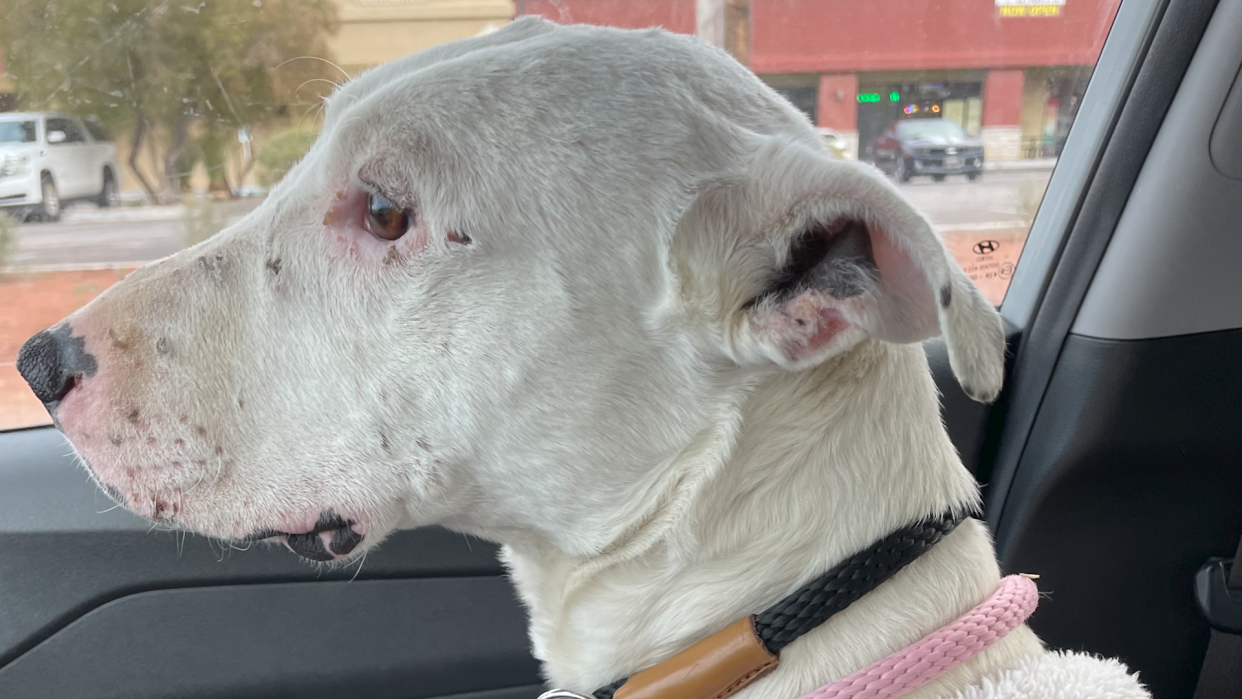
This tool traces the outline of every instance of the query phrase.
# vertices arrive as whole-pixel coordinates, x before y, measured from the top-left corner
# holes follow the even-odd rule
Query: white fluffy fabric
[[[1126,667],[1115,660],[1068,652],[1050,652],[1042,655],[1024,658],[1008,668],[984,678],[980,683],[966,688],[955,695],[954,699],[1148,699],[1150,695],[1139,681],[1137,674],[1128,673]]]

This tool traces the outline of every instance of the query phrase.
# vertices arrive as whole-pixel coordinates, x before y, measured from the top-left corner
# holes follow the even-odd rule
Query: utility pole
[[[704,42],[724,49],[744,65],[748,64],[750,53],[750,0],[696,0],[696,36]]]

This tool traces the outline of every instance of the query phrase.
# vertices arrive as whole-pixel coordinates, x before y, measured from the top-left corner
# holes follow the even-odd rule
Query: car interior
[[[1049,646],[1121,658],[1158,699],[1235,698],[1222,676],[1242,666],[1241,592],[1212,589],[1211,565],[1234,558],[1242,532],[1242,276],[1242,2],[1230,0],[1123,0],[1002,305],[1009,345],[1006,387],[997,403],[985,406],[968,400],[952,376],[943,342],[926,342],[951,438],[980,483],[1003,572],[1038,574],[1046,597],[1029,624]],[[545,689],[525,631],[525,616],[490,544],[437,528],[398,533],[360,567],[320,571],[277,547],[240,550],[192,535],[150,530],[149,523],[115,506],[91,483],[53,427],[0,431],[0,697],[363,697],[403,699],[532,699]],[[1206,672],[1209,642],[1219,668]]]

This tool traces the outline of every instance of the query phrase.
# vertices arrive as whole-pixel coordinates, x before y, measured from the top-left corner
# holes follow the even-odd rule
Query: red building
[[[590,23],[634,28],[660,26],[681,33],[696,34],[696,14],[716,3],[742,4],[743,33],[749,43],[743,51],[733,50],[756,73],[807,113],[817,125],[837,129],[853,142],[865,144],[894,120],[933,114],[953,120],[983,137],[991,159],[1031,158],[1057,155],[1121,0],[748,0],[515,0],[519,14],[537,14],[562,23]]]

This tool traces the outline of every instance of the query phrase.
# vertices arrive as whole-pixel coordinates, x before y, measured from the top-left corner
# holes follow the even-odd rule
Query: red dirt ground
[[[10,273],[0,276],[0,430],[50,423],[49,416],[16,371],[15,362],[18,351],[27,338],[55,323],[92,299],[131,271],[127,269],[40,273]]]
[[[63,318],[92,299],[132,270],[115,270],[32,273],[10,273],[0,278],[0,430],[46,424],[50,421],[46,412],[19,376],[14,365],[18,350],[27,338]],[[1000,230],[980,232],[947,232],[943,236],[960,265],[993,303],[1000,304],[1025,240],[1026,230]]]

